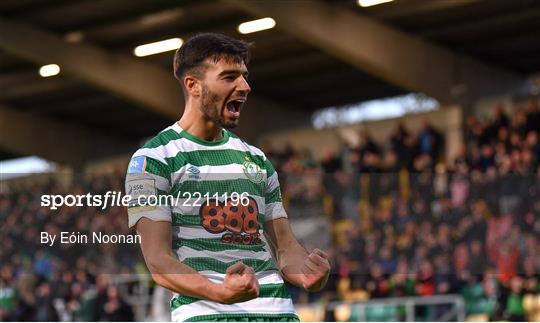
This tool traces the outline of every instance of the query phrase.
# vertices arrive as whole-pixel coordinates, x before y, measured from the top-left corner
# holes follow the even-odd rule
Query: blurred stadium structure
[[[136,58],[132,52],[137,45],[178,37],[185,39],[200,31],[217,31],[255,42],[249,80],[253,89],[237,133],[262,147],[278,170],[292,228],[307,248],[320,247],[331,251],[333,271],[327,287],[321,293],[309,294],[289,286],[302,320],[332,321],[513,320],[540,321],[540,104],[540,2],[532,0],[509,1],[497,0],[400,0],[362,9],[355,1],[195,1],[147,0],[127,1],[5,0],[0,2],[0,159],[34,155],[53,162],[54,172],[13,177],[3,169],[0,190],[0,320],[168,320],[168,292],[155,286],[148,275],[137,246],[56,246],[48,249],[39,244],[39,231],[64,231],[128,233],[125,209],[65,208],[52,212],[39,206],[41,194],[80,194],[123,190],[123,176],[131,152],[141,142],[178,119],[182,111],[183,95],[171,72],[172,52]],[[401,110],[410,113],[384,120],[368,120],[364,102],[412,93],[417,99]],[[273,17],[276,28],[239,36],[238,24],[262,17]],[[60,74],[42,78],[37,71],[46,64],[58,64]],[[438,103],[421,109],[425,97]],[[390,107],[379,105],[383,116]]]

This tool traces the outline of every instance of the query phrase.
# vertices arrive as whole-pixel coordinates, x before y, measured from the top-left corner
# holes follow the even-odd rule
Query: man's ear
[[[190,75],[186,75],[183,80],[183,83],[187,93],[191,96],[197,97],[200,96],[201,92],[201,81],[196,78]]]

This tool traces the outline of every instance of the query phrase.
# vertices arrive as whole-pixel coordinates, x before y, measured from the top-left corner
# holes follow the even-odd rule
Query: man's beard
[[[210,91],[207,87],[203,85],[202,87],[201,100],[201,108],[203,113],[205,117],[219,126],[226,129],[231,129],[237,127],[237,122],[233,121],[226,121],[223,115],[223,109],[225,109],[225,106],[221,107],[218,105],[220,100],[218,95]]]

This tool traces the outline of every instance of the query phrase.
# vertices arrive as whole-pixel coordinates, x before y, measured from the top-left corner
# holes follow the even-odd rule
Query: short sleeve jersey
[[[260,294],[258,298],[245,302],[227,305],[176,294],[171,301],[172,319],[176,321],[207,320],[217,318],[234,318],[252,316],[297,318],[291,298],[275,265],[264,235],[264,222],[287,216],[282,204],[278,174],[261,150],[246,143],[230,131],[223,130],[222,140],[211,142],[205,141],[193,136],[174,123],[149,141],[133,155],[128,168],[126,179],[126,192],[130,197],[128,211],[129,227],[134,226],[140,218],[145,217],[152,220],[172,222],[172,249],[179,260],[214,282],[222,283],[228,266],[240,261],[253,268],[260,285]]]

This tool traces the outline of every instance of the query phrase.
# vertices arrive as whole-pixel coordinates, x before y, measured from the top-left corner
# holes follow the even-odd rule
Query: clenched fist
[[[258,297],[259,293],[259,285],[252,268],[241,262],[238,262],[227,268],[224,282],[217,291],[219,296],[219,302],[225,304],[230,304],[247,301],[254,298]]]
[[[325,285],[327,281],[330,271],[330,264],[328,260],[328,255],[324,252],[316,248],[311,252],[305,260],[301,268],[301,272],[302,276],[301,279],[303,288],[309,291],[318,291],[322,289]]]

